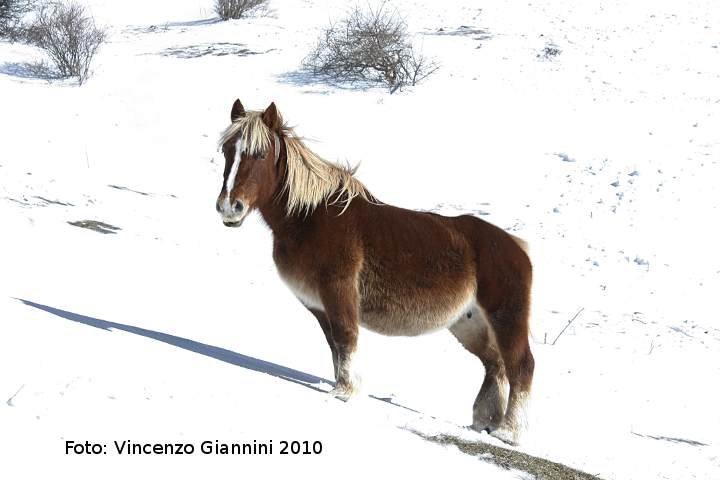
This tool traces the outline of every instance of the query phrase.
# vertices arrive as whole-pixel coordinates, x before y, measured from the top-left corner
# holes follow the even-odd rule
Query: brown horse
[[[246,111],[238,99],[231,108],[231,125],[223,132],[219,144],[225,158],[224,179],[216,206],[226,227],[239,227],[249,213],[256,208],[273,233],[274,242],[273,259],[284,282],[319,322],[331,350],[337,383],[331,394],[347,400],[358,388],[352,365],[360,325],[382,334],[413,336],[446,328],[485,365],[485,377],[473,408],[473,428],[487,431],[509,443],[515,443],[526,426],[526,411],[535,363],[527,341],[532,267],[523,241],[480,219],[467,215],[451,218],[432,213],[407,210],[379,202],[355,176],[353,170],[327,162],[311,151],[290,127],[285,126],[273,102],[265,111]],[[504,386],[509,382],[509,396]]]

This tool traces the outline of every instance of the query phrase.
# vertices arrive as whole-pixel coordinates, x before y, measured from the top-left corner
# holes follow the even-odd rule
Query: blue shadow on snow
[[[334,383],[326,379],[270,362],[235,352],[219,347],[213,346],[170,334],[146,329],[130,325],[107,321],[63,310],[22,299],[16,299],[28,306],[41,310],[64,319],[109,331],[113,329],[119,330],[149,338],[250,370],[270,375],[294,383],[298,384],[319,392],[326,392],[316,385],[323,383],[334,385]],[[389,399],[370,395],[370,397],[398,407],[413,411],[416,411],[393,402]]]

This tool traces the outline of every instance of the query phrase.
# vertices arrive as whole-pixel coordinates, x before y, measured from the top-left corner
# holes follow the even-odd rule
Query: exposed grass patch
[[[126,187],[112,184],[109,184],[108,187],[119,190],[126,191],[138,194],[144,196],[150,196],[151,194]]]
[[[95,231],[99,233],[108,234],[114,234],[118,231],[123,229],[103,222],[94,220],[82,220],[80,221],[66,222],[69,224],[78,227],[88,229]]]
[[[35,195],[34,197],[48,205],[53,204],[51,205],[70,206],[75,206],[74,204],[67,202],[63,202],[58,200],[54,200],[48,199],[44,197]]]
[[[209,55],[216,56],[225,56],[227,55],[242,56],[254,55],[268,52],[272,50],[261,52],[251,51],[242,44],[223,42],[218,43],[214,43],[167,48],[159,53],[163,56],[171,56],[181,58],[197,58]]]
[[[464,453],[480,457],[486,461],[504,468],[520,470],[531,474],[538,480],[596,480],[601,477],[583,472],[561,464],[514,450],[480,442],[469,441],[458,437],[444,434],[431,436],[414,430],[408,430],[424,439],[442,445],[454,445]]]
[[[453,29],[447,29],[443,27],[429,33],[430,35],[447,36],[472,36],[476,40],[486,40],[492,37],[488,30],[465,25],[461,25],[460,27]]]

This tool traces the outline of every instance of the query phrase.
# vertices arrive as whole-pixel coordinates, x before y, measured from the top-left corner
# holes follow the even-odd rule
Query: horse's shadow
[[[328,391],[319,387],[323,384],[335,385],[332,381],[287,367],[219,347],[201,343],[193,340],[165,333],[124,324],[107,321],[71,312],[22,299],[17,299],[27,306],[42,310],[58,317],[75,322],[109,331],[112,329],[124,331],[149,338],[253,371],[270,375],[323,393]],[[389,399],[370,395],[370,397],[383,402],[409,410],[413,410],[393,402]]]

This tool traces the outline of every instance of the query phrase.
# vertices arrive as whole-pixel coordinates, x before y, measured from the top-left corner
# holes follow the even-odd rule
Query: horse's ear
[[[234,121],[241,117],[245,117],[245,110],[242,104],[239,99],[236,99],[234,103],[233,104],[231,111],[231,121]]]
[[[280,130],[281,126],[281,121],[278,113],[277,108],[273,101],[262,114],[262,120],[271,130],[276,132]]]

